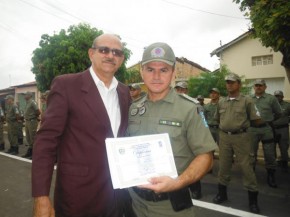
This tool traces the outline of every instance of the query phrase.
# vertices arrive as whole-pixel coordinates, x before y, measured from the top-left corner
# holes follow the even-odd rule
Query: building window
[[[273,64],[273,55],[267,55],[263,56],[258,56],[252,57],[252,66],[257,66],[266,65]]]

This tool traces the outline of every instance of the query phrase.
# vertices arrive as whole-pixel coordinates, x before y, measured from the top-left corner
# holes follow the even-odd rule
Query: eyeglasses
[[[102,46],[98,47],[92,47],[92,49],[98,50],[99,53],[104,54],[110,54],[108,53],[112,52],[113,56],[118,57],[123,57],[124,53],[123,51],[118,49],[114,49],[114,48],[112,49],[108,47]]]

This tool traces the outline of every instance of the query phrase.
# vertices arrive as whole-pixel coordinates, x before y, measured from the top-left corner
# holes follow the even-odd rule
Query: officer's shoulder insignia
[[[192,102],[197,105],[201,104],[199,102],[199,101],[185,94],[180,94],[178,95],[185,99],[187,99],[187,100]]]

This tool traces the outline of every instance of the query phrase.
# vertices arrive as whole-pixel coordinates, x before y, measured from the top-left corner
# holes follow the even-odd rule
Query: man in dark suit
[[[122,216],[120,202],[125,201],[119,197],[123,190],[114,190],[112,186],[105,146],[105,139],[111,137],[119,137],[124,135],[128,122],[128,111],[130,103],[130,96],[128,87],[117,81],[114,75],[124,60],[123,46],[118,37],[110,34],[103,34],[95,39],[92,46],[88,52],[92,65],[88,70],[80,73],[62,75],[54,79],[48,99],[48,106],[40,129],[37,134],[32,164],[32,194],[35,199],[34,204],[34,217],[46,216],[51,217],[117,217]],[[50,185],[56,158],[57,160],[57,173],[53,208],[49,198]]]

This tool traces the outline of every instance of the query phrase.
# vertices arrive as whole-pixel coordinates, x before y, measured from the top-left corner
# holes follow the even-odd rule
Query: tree
[[[142,78],[140,74],[140,71],[138,69],[134,68],[132,69],[130,69],[126,71],[125,75],[125,79],[127,84],[134,83],[138,83],[142,82]]]
[[[95,28],[91,28],[89,24],[80,24],[76,26],[74,25],[69,27],[67,31],[63,29],[57,34],[50,36],[47,34],[42,35],[39,44],[39,48],[36,48],[33,52],[32,62],[33,64],[32,71],[35,75],[38,88],[42,92],[49,89],[53,78],[61,74],[74,73],[82,71],[88,68],[91,64],[88,55],[88,50],[92,45],[93,40],[104,32]],[[126,44],[124,42],[125,61],[116,74],[116,76],[120,81],[124,81],[125,65],[126,61],[130,58],[131,51],[125,48]]]
[[[212,88],[218,88],[220,91],[220,95],[222,96],[226,96],[227,92],[225,82],[225,77],[230,73],[231,73],[228,68],[224,65],[223,65],[219,71],[211,72],[203,72],[197,77],[193,77],[189,79],[188,83],[189,95],[193,97],[197,97],[197,95],[202,95],[205,97],[209,97],[209,93]],[[251,89],[248,85],[248,81],[243,81],[242,83],[243,85],[241,91],[244,94],[249,94]],[[243,76],[241,80],[245,80]]]
[[[283,57],[281,64],[285,67],[286,73],[290,83],[290,0],[234,0],[232,1],[240,5],[240,10],[245,11],[250,10],[244,14],[249,17],[252,23],[252,33],[255,38],[259,38],[264,46],[268,47],[272,47],[274,51],[278,52],[279,51],[282,53]]]

